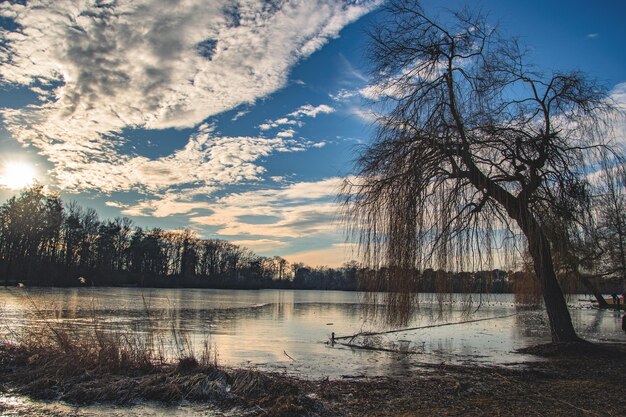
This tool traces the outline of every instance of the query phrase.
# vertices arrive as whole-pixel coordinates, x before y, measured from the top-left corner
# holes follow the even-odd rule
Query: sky
[[[354,172],[354,161],[374,134],[369,68],[366,56],[367,31],[373,20],[380,19],[381,0],[80,0],[17,1],[0,1],[0,202],[19,192],[18,187],[32,177],[52,191],[60,192],[63,199],[96,209],[102,218],[129,216],[138,226],[193,230],[199,237],[232,241],[265,256],[281,255],[291,262],[337,266],[357,256],[338,213],[337,192],[343,180]],[[425,11],[434,16],[465,5],[482,10],[506,35],[517,36],[528,49],[528,58],[547,74],[559,70],[581,70],[597,80],[616,98],[626,103],[626,24],[626,2],[619,0],[600,1],[478,0],[469,2],[424,0]]]

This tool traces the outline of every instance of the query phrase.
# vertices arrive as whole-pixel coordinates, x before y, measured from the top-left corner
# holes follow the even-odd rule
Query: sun
[[[0,175],[0,184],[11,189],[16,190],[28,187],[34,183],[36,178],[36,172],[33,166],[27,163],[21,162],[14,162],[10,163],[5,163],[3,171]]]

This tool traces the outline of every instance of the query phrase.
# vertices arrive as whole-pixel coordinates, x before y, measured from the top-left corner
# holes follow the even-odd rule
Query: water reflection
[[[3,316],[13,328],[41,323],[41,316],[61,322],[69,322],[88,328],[96,321],[100,327],[112,331],[161,332],[165,334],[173,328],[188,335],[192,345],[200,349],[206,339],[217,348],[220,363],[233,366],[255,366],[263,369],[284,370],[310,377],[339,377],[343,375],[398,375],[421,362],[517,362],[526,359],[510,352],[520,347],[548,341],[550,337],[545,314],[540,310],[516,308],[511,295],[474,295],[470,305],[467,296],[422,294],[419,298],[420,310],[408,327],[421,327],[486,318],[490,320],[445,326],[424,328],[377,336],[375,343],[386,349],[412,353],[408,355],[385,351],[357,350],[338,345],[331,347],[327,343],[332,332],[339,336],[386,329],[367,315],[359,293],[308,291],[249,291],[170,289],[103,288],[98,289],[73,288],[69,289],[0,289],[0,296],[4,303]],[[577,331],[585,338],[606,341],[626,341],[618,316],[614,312],[590,309],[574,299],[571,312]]]

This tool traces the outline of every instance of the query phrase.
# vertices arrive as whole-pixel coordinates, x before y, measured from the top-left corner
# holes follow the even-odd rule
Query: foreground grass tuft
[[[320,406],[304,395],[298,385],[288,378],[252,370],[231,370],[218,366],[216,350],[206,340],[198,356],[187,338],[179,332],[169,340],[174,340],[174,359],[168,361],[163,336],[142,332],[134,333],[104,330],[98,326],[93,326],[87,330],[63,323],[46,322],[43,326],[24,329],[19,333],[11,332],[11,337],[0,343],[0,378],[7,386],[0,388],[6,391],[8,386],[14,392],[45,400],[60,400],[79,405],[101,402],[132,404],[142,401],[177,402],[184,400],[210,402],[226,408],[242,409],[242,414],[283,417],[309,415],[311,410]]]

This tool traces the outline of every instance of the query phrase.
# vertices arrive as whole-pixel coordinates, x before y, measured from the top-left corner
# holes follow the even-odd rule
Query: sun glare
[[[13,163],[6,163],[2,173],[0,176],[0,184],[11,189],[16,190],[30,186],[34,183],[36,176],[36,172],[31,164],[20,162],[15,162]]]

